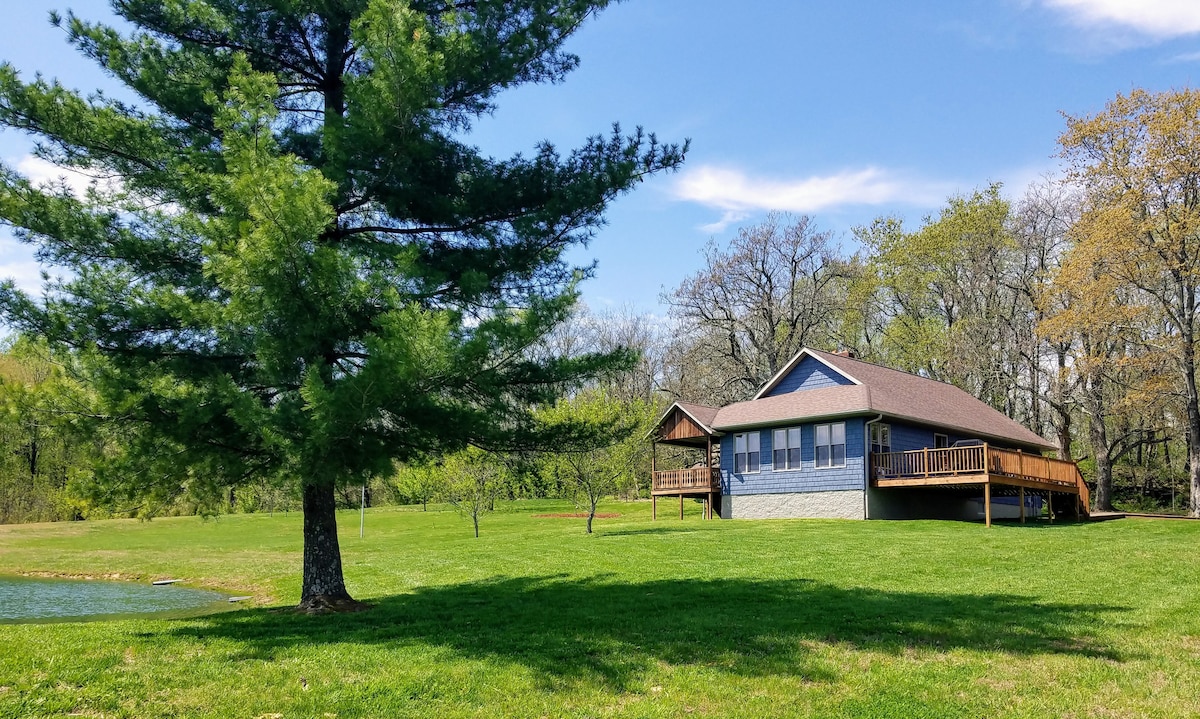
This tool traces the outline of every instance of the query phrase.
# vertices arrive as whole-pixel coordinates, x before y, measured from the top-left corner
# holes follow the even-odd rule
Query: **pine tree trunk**
[[[336,503],[334,487],[332,483],[305,485],[303,492],[303,533],[304,539],[302,595],[299,608],[309,610],[339,609],[354,602],[345,588],[336,523]]]

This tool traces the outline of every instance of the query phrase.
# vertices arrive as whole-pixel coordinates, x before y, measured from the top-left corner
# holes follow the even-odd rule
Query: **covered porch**
[[[997,448],[983,443],[971,446],[915,450],[903,452],[872,453],[870,460],[872,486],[878,488],[960,488],[977,487],[982,489],[985,525],[990,526],[992,521],[993,497],[998,494],[1015,494],[1018,498],[1020,522],[1026,520],[1026,492],[1035,492],[1045,496],[1049,509],[1049,518],[1053,521],[1055,496],[1059,494],[1059,502],[1066,501],[1075,516],[1086,516],[1090,505],[1089,490],[1074,462],[1013,450]]]
[[[696,405],[675,403],[660,420],[650,435],[652,444],[651,481],[652,515],[657,520],[657,504],[660,497],[679,497],[679,518],[683,519],[685,498],[695,498],[704,501],[704,519],[713,519],[714,508],[721,495],[721,485],[719,435],[708,426],[717,409]],[[683,462],[690,466],[676,469],[659,469],[659,444],[685,449]],[[674,463],[680,462],[682,458],[676,457]]]

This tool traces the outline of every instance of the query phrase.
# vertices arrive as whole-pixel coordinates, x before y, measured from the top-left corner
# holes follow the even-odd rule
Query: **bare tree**
[[[680,332],[671,350],[675,364],[668,375],[669,390],[674,394],[717,403],[746,399],[804,346],[826,347],[834,343],[844,303],[844,263],[831,246],[831,234],[817,230],[810,217],[770,214],[762,224],[740,229],[727,249],[710,243],[704,252],[705,267],[684,280],[678,288],[663,297]]]

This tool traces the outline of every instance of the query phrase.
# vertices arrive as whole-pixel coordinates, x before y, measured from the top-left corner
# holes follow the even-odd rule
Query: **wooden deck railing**
[[[872,477],[876,479],[931,478],[959,475],[1002,475],[1062,487],[1064,491],[1077,492],[1086,507],[1089,502],[1089,492],[1074,462],[1021,452],[995,448],[984,445],[872,454]]]
[[[909,478],[964,474],[981,474],[985,472],[986,445],[936,449],[927,449],[898,452],[872,454],[873,466],[873,478]]]
[[[652,490],[673,492],[688,491],[705,492],[720,491],[720,470],[706,467],[658,471],[653,472]]]

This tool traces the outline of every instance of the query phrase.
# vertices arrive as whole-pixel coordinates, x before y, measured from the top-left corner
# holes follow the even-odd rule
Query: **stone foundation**
[[[819,492],[738,495],[726,495],[721,498],[720,516],[724,519],[736,518],[761,519],[825,518],[848,519],[864,519],[864,491],[827,491]]]

